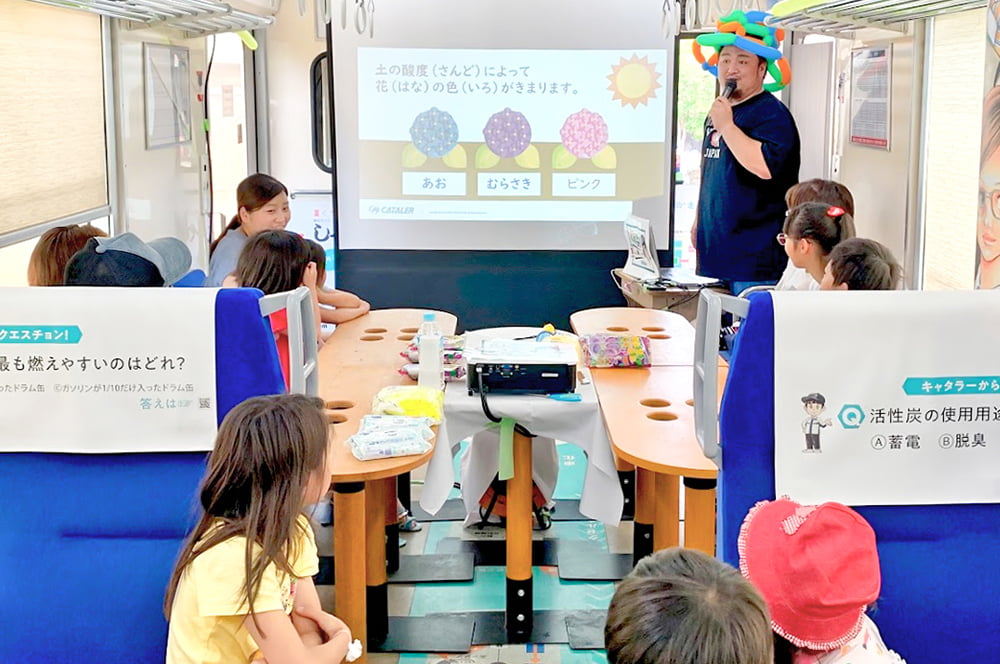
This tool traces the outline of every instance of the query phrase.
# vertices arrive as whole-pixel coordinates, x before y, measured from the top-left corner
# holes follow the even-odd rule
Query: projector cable
[[[502,418],[495,416],[490,409],[487,402],[487,398],[486,394],[487,390],[483,384],[482,375],[482,365],[476,365],[477,382],[482,408],[485,416],[491,421],[495,423],[500,423]],[[523,436],[530,438],[534,438],[536,436],[519,423],[515,423],[514,428],[515,432]]]

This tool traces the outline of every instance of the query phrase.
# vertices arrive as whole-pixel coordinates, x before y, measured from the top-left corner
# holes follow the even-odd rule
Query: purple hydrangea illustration
[[[410,135],[414,145],[421,152],[432,158],[442,157],[447,154],[458,144],[458,129],[456,121],[450,113],[433,107],[428,110],[424,111],[417,115],[410,129]]]
[[[497,155],[504,158],[515,157],[520,154],[531,144],[531,128],[524,114],[506,108],[502,111],[491,116],[483,130],[484,139],[488,148]]]
[[[575,156],[581,158],[592,158],[604,149],[608,140],[608,126],[600,114],[584,109],[569,116],[566,120],[560,131],[562,142],[566,149]]]

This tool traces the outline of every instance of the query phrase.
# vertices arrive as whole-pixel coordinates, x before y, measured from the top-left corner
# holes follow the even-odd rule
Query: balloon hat
[[[717,32],[699,35],[693,43],[693,55],[702,68],[717,77],[719,53],[726,46],[735,46],[767,60],[767,72],[773,80],[763,85],[764,89],[770,92],[781,90],[791,82],[791,71],[787,61],[777,46],[784,37],[784,30],[766,25],[765,21],[769,16],[767,12],[755,11],[744,12],[737,10],[717,20]],[[715,52],[706,60],[702,52],[701,46],[710,46],[715,48]]]

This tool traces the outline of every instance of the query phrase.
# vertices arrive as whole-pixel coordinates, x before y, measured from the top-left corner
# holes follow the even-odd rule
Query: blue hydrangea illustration
[[[411,139],[415,147],[421,152],[430,157],[436,158],[446,156],[458,143],[458,129],[456,121],[450,113],[433,107],[416,115],[410,130]]]

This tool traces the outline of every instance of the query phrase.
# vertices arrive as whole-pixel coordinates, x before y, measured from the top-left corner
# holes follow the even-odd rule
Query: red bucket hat
[[[803,506],[785,496],[774,501],[762,501],[752,508],[742,524],[738,543],[741,573],[762,593],[770,612],[774,631],[799,647],[822,651],[835,649],[847,643],[859,633],[866,607],[877,599],[880,591],[880,571],[874,531],[864,518],[848,507],[838,503],[829,502],[814,506]]]

